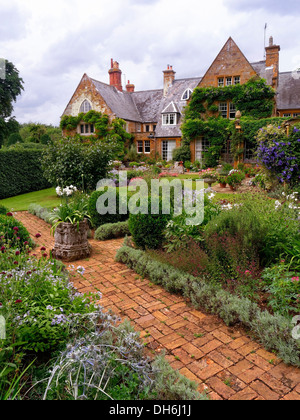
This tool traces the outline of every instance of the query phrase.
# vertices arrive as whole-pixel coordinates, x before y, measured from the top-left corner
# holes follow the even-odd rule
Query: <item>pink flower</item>
[[[20,251],[16,251],[15,255],[18,256],[20,255]]]
[[[298,277],[293,277],[292,280],[294,282],[299,282],[300,280],[300,278]]]
[[[41,236],[40,232],[39,234],[38,232],[35,236],[36,238],[40,238]]]

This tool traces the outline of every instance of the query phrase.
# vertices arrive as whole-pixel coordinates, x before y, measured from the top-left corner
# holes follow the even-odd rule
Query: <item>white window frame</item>
[[[173,152],[176,148],[176,141],[174,140],[163,140],[162,143],[162,159],[168,162],[173,160]],[[174,147],[169,147],[172,146]]]
[[[224,77],[220,78],[218,78],[218,87],[224,87]]]
[[[186,101],[188,101],[190,98],[193,92],[189,87],[188,89],[186,89],[182,96],[181,100]]]
[[[150,154],[151,152],[151,144],[150,140],[145,140],[144,145],[144,153],[146,154]],[[149,151],[146,150],[148,149]]]
[[[235,106],[231,101],[229,104],[229,119],[235,119],[236,113],[237,111]]]
[[[91,109],[92,111],[92,106],[90,102],[86,99],[82,102],[82,103],[80,107],[80,113],[85,113],[85,114],[89,112]]]
[[[240,85],[241,84],[241,80],[240,76],[235,76],[234,79],[234,85]]]
[[[232,86],[232,77],[226,77],[226,86]]]
[[[137,153],[139,154],[143,154],[144,152],[144,142],[142,141],[137,141]]]
[[[162,119],[162,125],[167,126],[165,125],[169,125],[173,126],[177,125],[177,114],[175,113],[169,113],[167,114],[163,114]]]
[[[228,117],[228,103],[226,102],[221,102],[219,105],[219,112],[220,112],[222,117],[225,119],[229,118]]]

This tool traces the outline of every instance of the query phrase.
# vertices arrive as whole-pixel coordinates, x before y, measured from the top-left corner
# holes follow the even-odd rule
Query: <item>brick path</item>
[[[154,354],[166,349],[168,361],[185,376],[199,383],[199,391],[207,391],[213,400],[300,400],[300,370],[286,365],[273,354],[266,351],[259,345],[250,339],[242,329],[230,329],[217,317],[203,313],[190,306],[182,297],[168,293],[162,288],[150,283],[125,266],[114,261],[116,252],[121,246],[124,240],[117,240],[102,242],[91,240],[93,253],[90,259],[76,262],[75,267],[82,266],[86,269],[84,277],[75,279],[74,284],[80,292],[100,290],[104,296],[101,303],[106,309],[110,309],[123,318],[128,318],[137,330],[141,331],[141,335],[149,350]],[[23,212],[15,215],[27,228],[33,237],[37,233],[41,233],[41,239],[33,238],[37,244],[51,250],[55,241],[50,235],[50,226],[33,215]],[[37,247],[36,254],[40,253]]]

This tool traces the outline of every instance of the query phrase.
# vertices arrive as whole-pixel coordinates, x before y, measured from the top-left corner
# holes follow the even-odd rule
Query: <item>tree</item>
[[[13,110],[13,103],[16,102],[17,98],[21,93],[23,89],[23,85],[24,81],[19,77],[19,72],[11,62],[5,60],[5,77],[0,78],[0,146],[2,145],[5,138],[11,133],[16,132],[16,124],[18,124],[15,119],[11,117]]]

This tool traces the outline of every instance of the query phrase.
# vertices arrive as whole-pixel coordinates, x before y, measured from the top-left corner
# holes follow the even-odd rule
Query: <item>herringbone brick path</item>
[[[101,305],[113,311],[124,319],[128,318],[139,332],[150,352],[157,353],[166,350],[168,359],[174,369],[178,369],[182,374],[198,383],[200,392],[206,390],[212,399],[237,400],[300,400],[300,370],[286,365],[273,354],[266,351],[249,337],[242,329],[230,329],[217,317],[203,313],[193,308],[180,296],[170,294],[160,287],[150,283],[125,266],[114,261],[117,250],[121,247],[123,240],[100,242],[90,240],[94,252],[89,260],[75,262],[77,266],[83,266],[86,270],[84,277],[75,278],[74,283],[79,292],[84,292],[100,290],[103,295]],[[39,247],[45,246],[50,252],[55,241],[51,235],[49,225],[32,215],[23,212],[15,215],[26,227]],[[41,238],[37,239],[33,236],[40,232]]]

